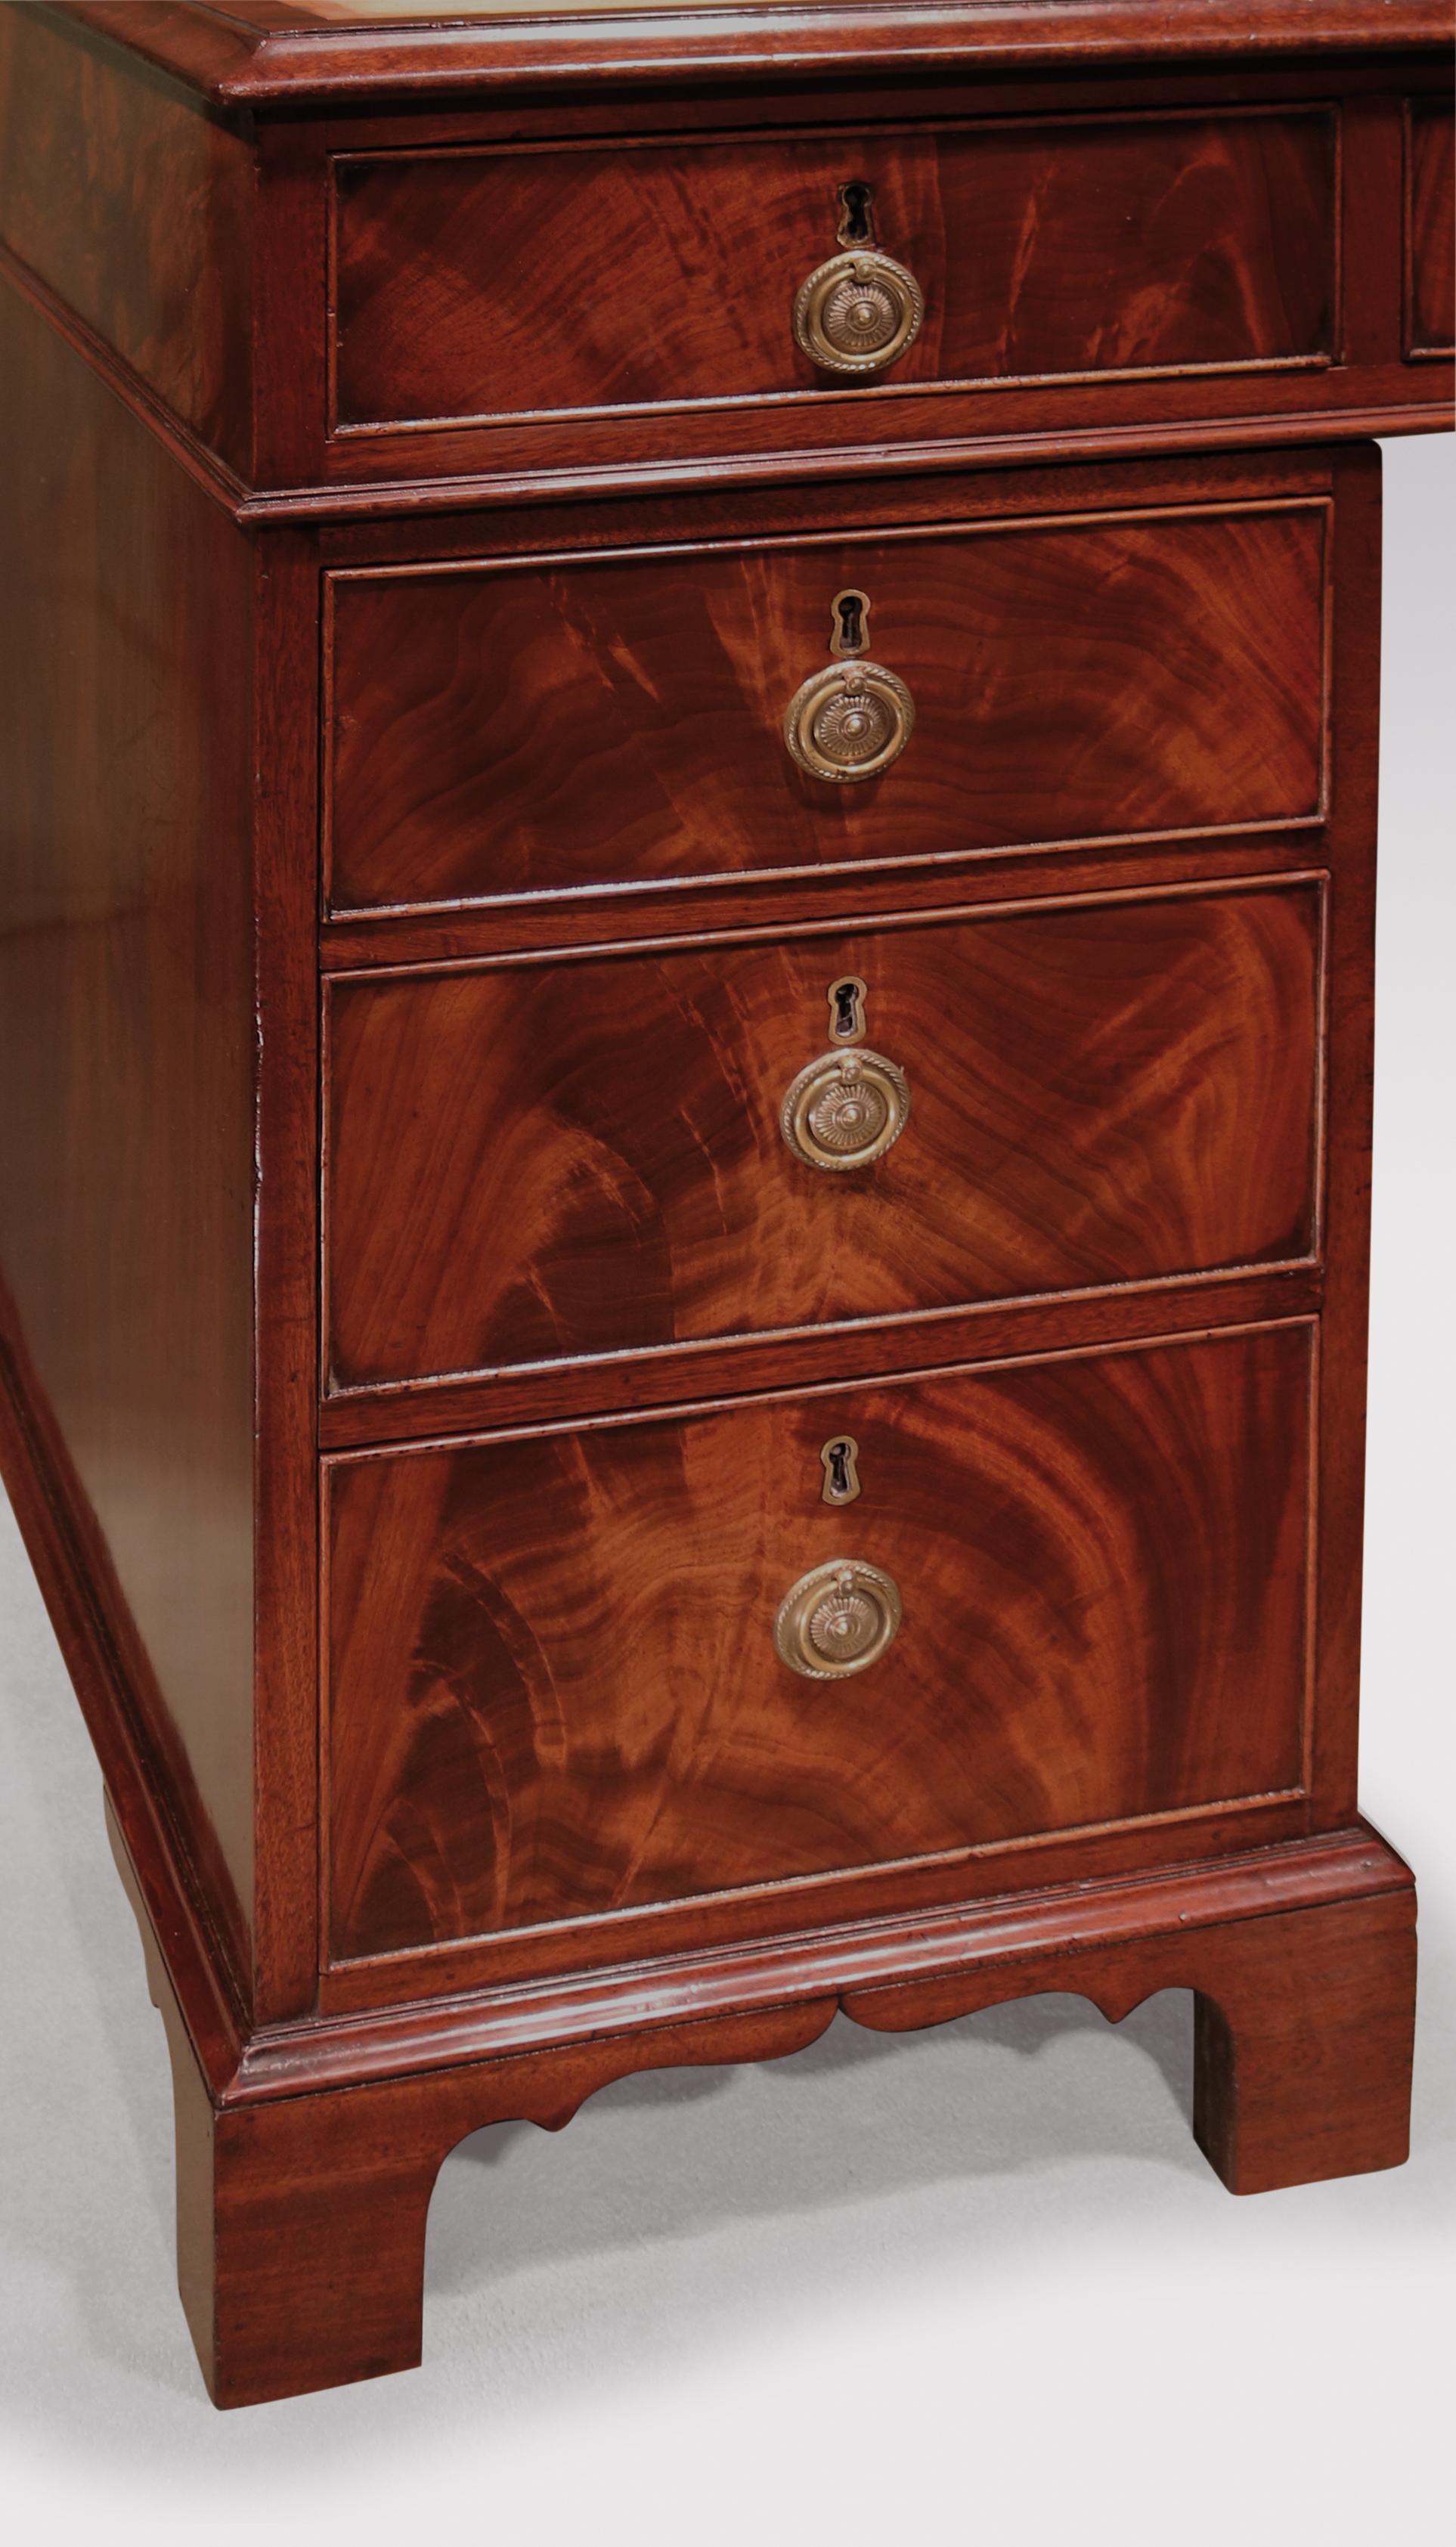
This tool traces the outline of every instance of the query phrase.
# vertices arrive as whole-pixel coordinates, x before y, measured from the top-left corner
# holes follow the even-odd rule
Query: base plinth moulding
[[[179,2286],[210,2393],[220,2407],[260,2402],[409,2368],[420,2362],[426,2214],[441,2163],[460,2141],[488,2123],[526,2120],[555,2131],[597,2089],[636,2070],[781,2058],[813,2043],[839,2012],[880,2031],[919,2029],[1014,1998],[1055,1991],[1085,1995],[1114,2023],[1157,1990],[1195,1992],[1194,2135],[1225,2185],[1241,2195],[1399,2165],[1408,2155],[1415,1976],[1415,1895],[1409,1869],[1368,1825],[1225,1861],[966,1905],[899,1923],[885,1921],[808,1940],[771,1940],[733,1957],[696,1957],[559,1983],[537,1995],[494,1993],[410,2010],[407,2030],[390,2029],[390,2012],[253,2036],[230,2078],[205,2076],[114,1816],[108,1815],[119,1864],[140,1927],[152,1994],[166,2021],[175,2079]],[[725,1964],[734,2003],[713,2004]],[[532,2016],[548,2033],[524,2043]]]

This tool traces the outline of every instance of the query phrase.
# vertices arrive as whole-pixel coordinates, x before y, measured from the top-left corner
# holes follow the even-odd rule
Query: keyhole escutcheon
[[[843,1506],[857,1499],[862,1489],[857,1467],[858,1446],[853,1437],[845,1435],[831,1438],[823,1447],[820,1456],[824,1472],[823,1503],[833,1506]]]
[[[861,977],[847,975],[830,984],[827,995],[831,1039],[841,1042],[856,1042],[865,1032],[865,1003],[867,996],[867,985]]]
[[[844,247],[872,244],[876,238],[872,215],[873,187],[865,181],[849,181],[839,186],[838,195],[841,215],[836,234],[838,243]]]
[[[831,606],[830,654],[837,658],[862,656],[868,651],[869,641],[868,623],[871,606],[869,596],[858,588],[848,588],[835,596]]]

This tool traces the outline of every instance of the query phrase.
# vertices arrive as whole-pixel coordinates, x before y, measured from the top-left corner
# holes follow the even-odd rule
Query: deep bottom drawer
[[[1300,1785],[1304,1705],[1312,1329],[1291,1326],[745,1405],[726,1412],[334,1460],[329,1473],[331,1947],[342,1960],[1283,1791]],[[793,1605],[793,1587],[825,1565],[835,1570]]]

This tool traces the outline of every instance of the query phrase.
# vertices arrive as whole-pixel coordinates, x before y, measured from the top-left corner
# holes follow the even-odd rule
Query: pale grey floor
[[[1092,2537],[1352,2541],[1374,2528],[1414,2545],[1448,2538],[1452,2267],[1456,2260],[1456,1867],[1453,1863],[1451,1321],[1435,1287],[1452,1263],[1450,681],[1436,673],[1441,623],[1450,663],[1451,542],[1438,552],[1419,499],[1452,484],[1450,449],[1409,445],[1387,459],[1392,600],[1386,810],[1365,1798],[1423,1878],[1423,1979],[1414,2159],[1401,2173],[1234,2204],[1188,2137],[1189,2001],[1170,1994],[1112,2030],[1079,2001],[1046,2000],[899,2042],[839,2026],[788,2064],[624,2082],[555,2140],[521,2126],[478,2136],[447,2163],[432,2212],[423,2373],[225,2418],[204,2403],[172,2287],[169,2089],[161,2035],[101,1831],[98,1778],[12,1526],[0,1516],[0,1881],[5,2086],[0,2105],[0,2491],[18,2534],[392,2537],[423,2522],[553,2542],[875,2539]]]

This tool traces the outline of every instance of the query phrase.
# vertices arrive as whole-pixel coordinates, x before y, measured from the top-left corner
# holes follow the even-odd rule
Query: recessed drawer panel
[[[1298,1788],[1304,1715],[1311,1360],[1308,1327],[1289,1328],[744,1406],[727,1413],[335,1461],[329,1464],[330,1711],[328,1752],[332,1954],[340,1960],[1163,1813]],[[858,1491],[832,1503],[837,1457]]]
[[[1456,112],[1442,99],[1413,100],[1408,113],[1406,213],[1407,226],[1407,352],[1413,357],[1448,357],[1456,338]]]
[[[1317,499],[558,559],[340,572],[329,579],[328,899],[335,910],[514,900],[538,894],[968,857],[1003,848],[1316,820],[1323,809],[1326,504]]]
[[[1314,1246],[1320,888],[1304,885],[988,911],[941,922],[684,951],[336,981],[328,993],[327,1286],[332,1385],[342,1387],[627,1351],[1307,1256]]]
[[[661,138],[583,147],[346,154],[335,159],[333,430],[344,433],[396,424],[823,396],[826,392],[1104,376],[1329,361],[1334,327],[1334,123],[1315,108],[848,132],[770,140]]]

